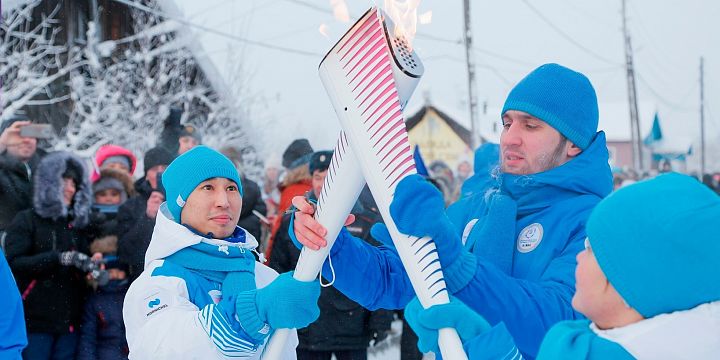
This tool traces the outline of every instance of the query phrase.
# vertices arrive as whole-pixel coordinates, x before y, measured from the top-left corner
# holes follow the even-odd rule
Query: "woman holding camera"
[[[40,162],[34,176],[33,208],[19,212],[7,229],[6,244],[8,262],[15,276],[23,299],[29,346],[23,351],[23,359],[48,359],[52,357],[58,359],[74,359],[82,307],[87,289],[85,274],[97,268],[88,256],[88,242],[81,230],[87,225],[91,204],[91,193],[88,181],[88,175],[81,160],[68,152],[56,152],[48,155]]]

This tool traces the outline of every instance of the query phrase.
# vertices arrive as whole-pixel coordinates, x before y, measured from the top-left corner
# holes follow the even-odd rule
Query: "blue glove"
[[[236,315],[243,329],[252,337],[256,339],[263,339],[272,329],[285,328],[304,328],[318,318],[320,312],[317,303],[320,293],[320,286],[318,281],[307,282],[299,281],[293,278],[293,272],[288,272],[280,275],[266,287],[260,289],[240,292],[237,296],[236,303]]]
[[[445,204],[442,194],[436,187],[419,175],[410,175],[401,180],[396,188],[393,200],[390,206],[390,213],[399,231],[405,234],[420,237],[429,236],[434,240],[445,278],[447,288],[454,293],[466,286],[473,277],[477,268],[477,258],[464,249],[459,234],[445,213]]]
[[[453,297],[448,304],[434,305],[427,309],[423,308],[416,296],[405,308],[405,318],[418,337],[418,348],[423,352],[433,351],[436,354],[440,354],[438,343],[438,330],[442,328],[455,328],[464,345],[469,341],[479,335],[491,329],[490,325],[484,318],[468,307],[461,301]]]

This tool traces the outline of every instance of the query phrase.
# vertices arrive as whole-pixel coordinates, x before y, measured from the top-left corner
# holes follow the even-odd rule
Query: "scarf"
[[[212,243],[204,241],[192,246],[184,248],[166,258],[166,260],[181,266],[209,280],[220,283],[223,295],[220,305],[230,321],[235,318],[235,295],[242,291],[252,290],[256,289],[255,274],[255,258],[250,249],[246,249],[240,246],[245,243],[245,231],[238,227],[232,235],[223,241]]]

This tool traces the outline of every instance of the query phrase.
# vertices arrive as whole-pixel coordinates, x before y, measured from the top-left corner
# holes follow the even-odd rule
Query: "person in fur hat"
[[[7,259],[16,278],[23,299],[29,346],[22,352],[25,359],[74,359],[80,316],[85,295],[88,289],[85,278],[90,265],[88,242],[82,230],[88,225],[91,205],[91,194],[87,172],[81,159],[68,152],[54,152],[42,159],[35,173],[34,182],[33,208],[19,212],[8,228],[6,241]]]

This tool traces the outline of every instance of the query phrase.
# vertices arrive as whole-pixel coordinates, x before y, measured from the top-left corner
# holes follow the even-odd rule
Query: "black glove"
[[[109,280],[109,276],[106,270],[101,269],[99,265],[93,262],[91,258],[84,254],[74,250],[72,251],[67,251],[59,253],[59,263],[64,266],[70,266],[75,267],[84,272],[89,273],[92,278],[97,281],[100,286],[107,284]]]
[[[61,265],[66,266],[72,266],[85,271],[85,269],[91,261],[89,257],[82,253],[72,250],[74,251],[67,251],[59,253],[59,261]]]

